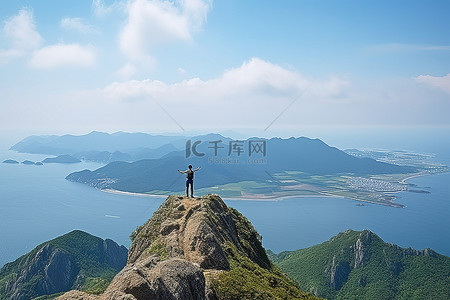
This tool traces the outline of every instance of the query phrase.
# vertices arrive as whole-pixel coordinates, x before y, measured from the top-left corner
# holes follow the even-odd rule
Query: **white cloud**
[[[200,29],[203,24],[207,19],[207,15],[212,6],[212,0],[182,0],[181,3],[181,7],[184,13],[190,21],[190,24],[196,29]]]
[[[348,84],[345,80],[334,77],[325,81],[314,81],[306,79],[297,72],[286,69],[280,66],[263,60],[258,58],[254,58],[244,63],[239,67],[226,70],[221,77],[204,81],[199,78],[193,78],[176,83],[171,84],[167,84],[161,81],[148,79],[140,81],[134,80],[123,82],[116,82],[100,90],[106,97],[117,99],[125,99],[129,97],[133,97],[145,96],[149,94],[159,97],[171,99],[182,98],[202,99],[209,102],[219,99],[237,95],[244,96],[260,97],[261,95],[273,97],[292,97],[307,89],[309,93],[322,97],[330,97],[339,96],[345,89]]]
[[[280,118],[280,121],[293,120],[320,122],[312,117],[325,107],[330,110],[330,102],[335,107],[341,105],[340,97],[347,92],[348,82],[339,78],[330,78],[323,80],[314,80],[306,78],[297,72],[263,60],[258,58],[254,58],[237,67],[227,70],[220,77],[204,80],[197,78],[193,78],[170,84],[162,81],[149,79],[143,80],[131,80],[123,82],[114,82],[103,88],[82,93],[79,97],[100,107],[109,107],[130,116],[130,122],[144,124],[172,127],[176,130],[180,128],[173,122],[173,118],[188,130],[194,127],[203,127],[218,126],[224,128],[231,126],[258,126],[264,129],[273,119],[277,115],[299,95],[301,95],[296,102],[286,113],[287,119]]]
[[[42,38],[38,32],[37,32],[33,17],[33,13],[31,9],[21,9],[18,15],[12,17],[5,21],[4,25],[3,30],[6,36],[12,41],[12,45],[14,49],[32,50],[38,47],[42,43]]]
[[[422,83],[430,85],[438,88],[450,94],[450,73],[446,75],[441,77],[436,77],[428,75],[421,75],[415,78],[416,81]]]
[[[73,30],[86,34],[93,33],[91,34],[99,33],[99,29],[92,25],[87,23],[84,19],[80,18],[63,18],[61,21],[61,27],[65,29]]]
[[[101,16],[101,17],[109,14],[123,6],[123,1],[114,1],[111,5],[107,5],[104,0],[93,0],[92,3],[92,9],[97,16]]]
[[[23,56],[40,46],[43,40],[39,33],[37,32],[35,22],[34,24],[33,12],[31,9],[25,8],[20,10],[18,14],[7,19],[4,23],[2,30],[2,32],[10,44],[10,48],[5,50],[0,51],[0,63],[5,63],[14,58]]]
[[[50,69],[62,67],[76,67],[83,68],[92,66],[95,62],[95,49],[91,46],[82,46],[78,44],[57,44],[44,47],[33,53],[32,58],[30,62],[30,66],[40,69]]]
[[[130,78],[137,72],[137,70],[136,66],[130,63],[128,63],[126,64],[115,73],[122,79],[128,80]]]
[[[123,53],[130,59],[136,61],[144,61],[150,58],[150,50],[155,46],[173,41],[182,40],[190,40],[193,32],[199,29],[205,21],[208,12],[211,6],[211,1],[207,0],[185,0],[178,3],[160,0],[135,0],[130,2],[127,8],[128,18],[126,23],[119,36],[120,48]]]

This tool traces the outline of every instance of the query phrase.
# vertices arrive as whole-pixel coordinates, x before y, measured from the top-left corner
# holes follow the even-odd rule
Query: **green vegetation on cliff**
[[[279,268],[272,264],[266,268],[261,267],[244,255],[232,244],[226,244],[225,250],[230,263],[230,270],[222,273],[217,277],[212,280],[212,288],[219,299],[313,299],[319,299],[311,294],[305,293],[301,291],[296,283],[282,272]]]
[[[332,299],[450,299],[450,258],[439,254],[430,249],[418,250],[402,248],[393,244],[388,244],[372,232],[366,230],[361,232],[348,230],[321,244],[305,249],[289,252],[283,252],[277,255],[272,253],[270,257],[283,271],[299,283],[302,288],[319,296]]]
[[[243,249],[239,250],[233,243],[226,242],[223,246],[231,268],[227,271],[223,272],[217,277],[212,280],[212,287],[219,299],[318,299],[314,296],[303,292],[299,289],[298,285],[270,261],[261,243],[262,238],[248,219],[235,209],[229,207],[236,229],[238,240]]]

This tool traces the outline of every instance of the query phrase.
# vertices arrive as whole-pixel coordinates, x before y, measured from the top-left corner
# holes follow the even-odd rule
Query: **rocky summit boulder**
[[[133,232],[131,236],[133,241],[129,251],[127,264],[115,277],[102,295],[96,296],[77,291],[72,291],[61,296],[58,299],[213,299],[271,299],[275,298],[292,299],[317,299],[300,291],[297,285],[271,263],[261,243],[261,237],[247,219],[235,209],[229,208],[218,195],[210,195],[197,198],[189,198],[178,196],[169,196],[148,221]]]

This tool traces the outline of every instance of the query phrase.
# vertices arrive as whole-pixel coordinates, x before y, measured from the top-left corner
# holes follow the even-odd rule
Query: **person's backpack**
[[[187,173],[187,179],[191,179],[189,180],[193,179],[194,175],[194,171],[190,170],[188,170]]]

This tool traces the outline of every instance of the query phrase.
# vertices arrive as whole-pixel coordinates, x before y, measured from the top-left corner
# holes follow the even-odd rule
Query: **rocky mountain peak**
[[[240,298],[242,291],[240,286],[226,281],[243,280],[242,275],[236,276],[235,271],[249,272],[246,281],[255,281],[259,284],[267,283],[267,291],[256,288],[252,293],[268,295],[275,290],[285,296],[296,295],[291,298],[302,298],[304,294],[282,273],[276,269],[269,260],[261,243],[261,237],[247,219],[236,210],[228,207],[218,195],[211,194],[196,198],[188,198],[180,196],[169,196],[148,221],[134,231],[130,237],[133,241],[129,251],[127,265],[112,281],[105,293],[99,296],[93,296],[77,291],[72,291],[58,298],[61,299],[206,299]],[[275,289],[269,286],[269,282]]]
[[[183,258],[205,269],[228,270],[230,266],[225,253],[221,245],[229,243],[248,255],[250,259],[262,267],[270,267],[270,262],[261,244],[261,238],[250,222],[238,212],[228,207],[218,195],[209,195],[198,198],[188,198],[177,196],[169,196],[148,222],[136,230],[133,234],[134,239],[129,251],[128,263],[132,263],[140,258],[144,258],[156,254],[160,259],[173,258]],[[237,225],[243,227],[238,230]]]

